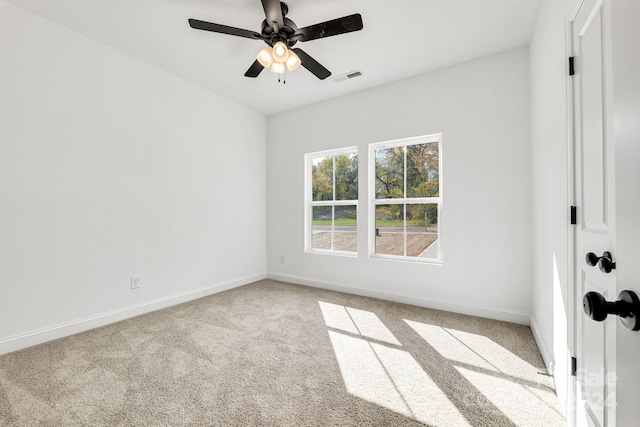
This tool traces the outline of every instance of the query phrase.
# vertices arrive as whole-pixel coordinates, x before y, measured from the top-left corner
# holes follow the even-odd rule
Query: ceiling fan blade
[[[320,79],[323,80],[330,76],[332,73],[319,63],[300,48],[294,48],[293,51],[297,54],[301,61],[301,65],[304,67]]]
[[[298,29],[292,37],[301,36],[300,41],[306,41],[338,35],[363,29],[363,22],[360,13],[351,15]]]
[[[224,25],[207,22],[194,19],[189,19],[189,24],[192,28],[207,31],[253,39],[262,39],[261,35],[253,31],[232,27]]]
[[[260,63],[256,60],[251,66],[245,73],[244,75],[247,77],[256,78],[261,73],[264,68]]]
[[[267,23],[271,26],[273,26],[277,33],[284,26],[284,21],[282,13],[282,8],[279,0],[262,0],[263,7],[265,12]],[[275,29],[274,22],[277,23],[278,29]]]

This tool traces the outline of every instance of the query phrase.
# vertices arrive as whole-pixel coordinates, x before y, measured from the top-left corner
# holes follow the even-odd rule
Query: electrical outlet
[[[140,289],[140,276],[132,276],[130,280],[130,287],[132,290],[136,289]]]
[[[280,263],[285,263],[285,257],[284,255],[280,255]]]

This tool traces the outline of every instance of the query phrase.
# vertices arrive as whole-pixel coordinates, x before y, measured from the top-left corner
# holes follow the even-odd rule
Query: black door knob
[[[616,302],[608,302],[601,293],[593,292],[589,292],[583,296],[583,308],[586,315],[596,321],[604,321],[610,313],[619,316],[623,325],[629,329],[636,331],[640,330],[640,300],[636,294],[632,291],[625,290],[620,293]]]
[[[587,265],[592,266],[598,265],[600,270],[604,273],[609,273],[616,268],[616,264],[613,260],[612,253],[606,250],[600,258],[595,253],[591,252],[587,253],[585,259]]]
[[[599,263],[597,262],[601,259],[595,253],[591,252],[590,252],[586,254],[586,261],[587,265],[591,266],[595,266]]]

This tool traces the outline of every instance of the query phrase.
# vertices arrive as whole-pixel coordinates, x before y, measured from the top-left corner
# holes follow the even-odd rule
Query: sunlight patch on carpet
[[[326,324],[329,327],[353,334],[395,345],[402,346],[392,333],[375,314],[371,312],[329,303],[323,302],[319,302],[320,307]]]
[[[413,329],[430,345],[444,357],[454,362],[508,375],[516,379],[526,380],[536,382],[540,379],[539,369],[532,365],[497,343],[485,336],[449,328],[406,320],[404,321]]]
[[[530,425],[533,417],[540,426],[557,426],[558,414],[551,404],[538,397],[532,390],[540,391],[538,389],[513,382],[509,380],[489,375],[469,369],[458,367],[456,369],[502,413],[518,426]]]
[[[472,384],[475,389],[506,416],[517,425],[529,425],[532,418],[539,419],[542,425],[552,426],[560,414],[556,408],[557,399],[553,389],[542,382],[539,369],[517,356],[507,349],[490,339],[481,335],[404,319],[406,323],[443,357],[451,361],[457,371]],[[475,403],[472,398],[469,404],[485,405],[480,398]]]
[[[332,330],[328,332],[342,376],[346,390],[351,394],[362,399],[429,425],[444,425],[469,426],[468,422],[444,393],[422,368],[412,355],[400,348],[400,343],[374,313],[334,304],[319,302],[327,326]]]

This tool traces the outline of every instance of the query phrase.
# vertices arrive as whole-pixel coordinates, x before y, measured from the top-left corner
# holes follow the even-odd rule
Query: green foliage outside
[[[435,142],[408,146],[375,150],[376,199],[418,198],[439,197],[439,144]],[[313,201],[358,200],[358,157],[356,153],[329,156],[312,165],[312,181]],[[435,227],[438,223],[438,212],[436,204],[407,204],[407,227]],[[404,205],[376,205],[376,227],[404,227]],[[355,209],[339,212],[336,206],[334,226],[353,226],[357,224]],[[313,226],[332,225],[330,206],[314,210]],[[405,192],[405,168],[406,170],[406,195]]]
[[[312,165],[312,179],[313,201],[352,200],[358,200],[358,156],[355,154],[342,154],[325,158],[317,164]],[[335,200],[333,186],[334,178],[334,159],[335,161]]]
[[[336,226],[353,226],[353,227],[357,226],[357,220],[354,218],[336,218],[334,224]],[[332,224],[331,219],[322,219],[320,220],[313,220],[312,223],[315,226],[331,226]]]
[[[397,147],[375,151],[376,163],[375,169],[376,181],[376,199],[434,197],[439,197],[439,148],[437,142],[423,144],[413,145],[406,147],[406,162],[405,158],[405,147]],[[406,167],[406,196],[404,187],[405,173],[404,172]]]
[[[411,198],[439,197],[439,146],[437,142],[401,147],[397,147],[375,151],[376,199]],[[407,226],[431,227],[437,225],[437,206],[433,204],[407,205]],[[376,226],[382,226],[388,223],[398,224],[402,227],[404,205],[387,205],[376,207]],[[406,170],[406,195],[405,192],[405,168]]]
[[[338,206],[333,209],[334,221],[334,226],[357,226],[357,210],[356,206]],[[316,226],[331,226],[332,222],[331,218],[332,216],[332,207],[329,206],[325,207],[316,207],[314,208],[312,225]]]
[[[437,217],[438,213],[436,204],[416,204],[412,205],[407,205],[407,227],[416,227],[429,228],[436,227],[438,223]],[[376,206],[376,227],[404,227],[403,221],[404,205],[380,205]]]

